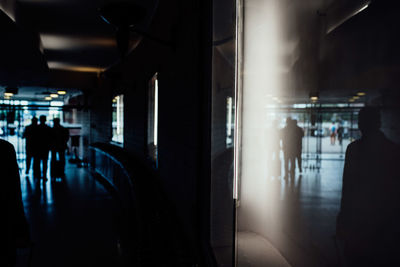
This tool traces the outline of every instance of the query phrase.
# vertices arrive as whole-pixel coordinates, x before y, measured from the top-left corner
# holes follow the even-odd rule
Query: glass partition
[[[236,100],[237,70],[236,65],[237,55],[237,30],[236,1],[229,0],[213,1],[213,58],[212,77],[213,81],[212,88],[211,149],[211,176],[210,239],[216,261],[219,266],[234,266],[235,246],[234,237],[235,229],[234,173],[234,155],[236,135],[235,127],[236,119]]]
[[[391,67],[399,65],[390,60],[393,55],[398,56],[391,26],[395,16],[389,4],[366,1],[320,1],[240,0],[232,1],[214,1],[212,124],[211,243],[219,266],[338,266],[349,259],[345,255],[349,240],[337,235],[336,222],[342,203],[342,185],[347,147],[366,136],[365,128],[359,129],[359,112],[370,106],[380,111],[381,124],[375,130],[381,133],[381,141],[396,147],[395,143],[400,143],[399,128],[399,93],[397,89],[399,73]],[[393,176],[392,166],[379,166],[365,164],[365,168],[379,175]],[[369,206],[376,204],[369,198],[361,196],[367,212],[375,212]],[[360,183],[369,188],[374,196],[373,182]],[[391,198],[400,195],[385,187]],[[357,175],[369,176],[360,169],[355,171]],[[387,197],[381,183],[379,189],[382,196]],[[397,221],[397,217],[392,215],[384,218]],[[392,54],[382,47],[392,47]],[[386,207],[389,202],[382,202],[380,207]],[[350,163],[361,159],[358,159],[346,159]],[[372,116],[366,123],[374,121]]]
[[[151,160],[155,163],[155,166],[157,166],[158,152],[158,75],[159,74],[155,73],[149,82],[148,92],[147,121],[147,145],[148,155]]]

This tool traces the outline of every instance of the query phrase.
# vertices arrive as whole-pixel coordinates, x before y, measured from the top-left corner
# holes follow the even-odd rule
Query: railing
[[[193,261],[185,250],[185,239],[170,206],[162,192],[156,171],[152,167],[142,160],[127,153],[123,148],[103,143],[95,143],[90,146],[90,163],[92,171],[106,182],[108,186],[106,186],[117,199],[120,207],[118,225],[120,229],[121,246],[131,260],[127,262],[139,265],[143,264],[147,266],[181,266],[184,262],[184,266],[190,266]]]
[[[133,183],[131,179],[131,176],[128,171],[124,166],[123,162],[127,160],[123,158],[125,153],[116,148],[106,144],[97,143],[90,146],[91,152],[90,159],[90,163],[92,170],[103,178],[116,192],[122,208],[125,212],[131,212],[134,208],[135,199]]]

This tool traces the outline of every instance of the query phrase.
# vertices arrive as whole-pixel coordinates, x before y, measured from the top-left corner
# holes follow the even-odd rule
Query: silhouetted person
[[[342,145],[343,138],[344,132],[344,127],[340,124],[337,130],[337,136],[339,143],[339,145]]]
[[[366,107],[360,111],[358,124],[362,135],[361,139],[354,141],[347,147],[343,179],[341,207],[337,220],[337,238],[344,241],[344,253],[349,266],[400,266],[400,257],[397,252],[400,245],[400,184],[399,167],[400,151],[399,146],[388,140],[380,130],[380,114],[378,108]]]
[[[334,145],[336,140],[336,127],[333,123],[330,130],[331,132],[330,137],[331,145]]]
[[[26,140],[25,144],[26,158],[26,174],[28,174],[30,169],[31,163],[32,160],[35,147],[34,148],[35,144],[32,139],[34,139],[35,130],[37,126],[39,120],[35,117],[33,117],[31,121],[31,124],[26,127],[24,131],[23,136]]]
[[[293,128],[292,130],[294,142],[293,143],[294,147],[295,159],[296,159],[298,164],[299,172],[302,172],[302,157],[301,159],[302,153],[302,140],[304,136],[304,132],[302,128],[297,125],[297,120],[293,120]],[[293,163],[294,165],[294,160]]]
[[[285,177],[289,177],[289,172],[294,175],[295,164],[296,152],[294,148],[295,148],[295,141],[293,137],[293,133],[294,127],[293,121],[289,116],[286,120],[286,126],[281,130],[282,134],[281,133],[282,143],[282,148],[284,156],[284,161]],[[290,165],[290,170],[289,168]]]
[[[1,240],[5,241],[5,248],[0,249],[0,266],[14,266],[16,258],[16,248],[24,244],[28,244],[29,238],[29,228],[25,216],[22,202],[19,171],[15,151],[12,145],[4,140],[0,140],[0,165],[2,184],[1,202],[2,222],[6,222],[1,229]]]
[[[303,129],[297,125],[297,120],[292,120],[289,116],[286,120],[286,126],[282,130],[282,146],[284,154],[285,175],[288,176],[290,172],[293,176],[295,173],[295,169],[296,163],[295,165],[296,158],[298,162],[299,171],[302,172],[302,164],[301,160],[302,146],[302,139],[304,135]],[[290,165],[290,170],[289,168]]]
[[[69,130],[60,125],[60,119],[56,117],[53,121],[54,124],[52,129],[51,160],[51,168],[52,178],[60,177],[64,177],[65,167],[65,151],[67,148],[67,143],[69,139]],[[53,168],[57,168],[54,171]]]
[[[46,125],[46,116],[43,115],[39,117],[40,123],[36,128],[34,135],[33,141],[35,142],[35,149],[33,157],[34,157],[34,177],[39,179],[41,178],[45,181],[47,181],[47,175],[48,157],[50,148],[51,140],[51,128]]]

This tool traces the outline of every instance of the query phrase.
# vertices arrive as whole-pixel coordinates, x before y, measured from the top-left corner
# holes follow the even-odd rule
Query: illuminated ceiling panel
[[[71,71],[84,72],[102,72],[106,69],[97,67],[89,66],[84,66],[69,64],[61,62],[50,61],[49,60],[48,65],[50,69],[55,69]]]
[[[46,34],[40,34],[40,36],[44,49],[65,50],[73,50],[91,46],[102,47],[106,48],[109,47],[115,47],[116,43],[114,39],[102,37],[78,37],[62,35]]]

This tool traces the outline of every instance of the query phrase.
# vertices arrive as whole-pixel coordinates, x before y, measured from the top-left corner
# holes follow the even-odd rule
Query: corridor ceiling
[[[0,85],[7,86],[29,86],[33,85],[50,86],[54,79],[50,73],[55,72],[81,72],[86,74],[91,73],[96,74],[105,70],[117,62],[120,57],[118,51],[115,37],[116,33],[116,27],[107,23],[101,18],[99,9],[110,3],[117,2],[112,0],[0,0],[0,31],[2,39],[7,41],[0,44]],[[135,26],[144,32],[149,25],[157,4],[157,0],[138,0],[133,2],[145,10],[145,18]],[[139,37],[131,33],[131,41],[139,41]]]
[[[3,40],[0,45],[0,87],[18,86],[28,94],[30,90],[37,94],[38,89],[31,89],[39,86],[46,88],[52,87],[77,88],[88,86],[88,81],[94,79],[97,74],[110,68],[120,60],[116,42],[116,27],[107,23],[101,18],[99,9],[110,3],[120,2],[119,0],[0,0],[0,33]],[[344,38],[349,38],[349,34],[342,30],[341,24],[356,10],[368,3],[379,3],[391,1],[387,0],[278,0],[284,7],[287,18],[287,46],[283,49],[287,54],[287,70],[301,73],[318,55],[310,44],[321,38],[315,26],[323,20],[326,30],[322,33],[328,41],[326,49],[320,52],[320,60],[333,65],[331,70],[328,65],[327,71],[344,72],[344,68],[335,69],[336,62],[322,57],[330,49],[336,53],[341,47],[329,41],[329,37],[342,34]],[[373,67],[356,74],[357,78],[345,83],[342,90],[333,80],[321,85],[331,89],[321,89],[322,96],[337,97],[339,90],[343,96],[353,84],[361,84],[355,80],[365,81],[363,77],[372,71]],[[150,25],[158,5],[159,0],[120,0],[136,4],[145,9],[144,20],[135,27],[145,32]],[[234,6],[224,4],[225,0],[215,1],[216,12],[222,16],[215,16],[216,20],[227,20],[224,16],[233,17]],[[214,29],[214,42],[223,40],[232,36],[230,28],[224,28],[224,23],[214,23],[222,26]],[[222,55],[229,57],[235,50],[227,43],[218,46]],[[296,90],[307,97],[309,86],[300,85]],[[384,77],[384,73],[391,69],[381,66],[373,72]],[[141,39],[140,35],[131,34],[131,42],[139,43]],[[349,54],[358,54],[356,46]],[[255,5],[261,0],[247,0]],[[368,51],[368,46],[360,47],[364,51]],[[83,85],[80,81],[87,81]],[[300,84],[297,80],[293,84]]]

